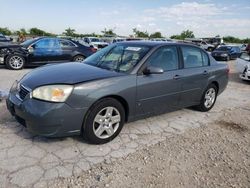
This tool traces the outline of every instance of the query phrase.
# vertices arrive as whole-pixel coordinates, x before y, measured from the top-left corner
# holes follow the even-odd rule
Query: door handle
[[[176,75],[172,78],[175,80],[177,80],[181,78],[180,75]]]
[[[208,73],[208,71],[206,69],[203,73],[203,75],[207,75]]]

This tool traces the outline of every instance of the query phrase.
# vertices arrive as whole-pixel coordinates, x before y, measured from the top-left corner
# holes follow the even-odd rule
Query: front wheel
[[[91,107],[87,114],[86,115],[82,130],[83,136],[88,142],[95,144],[103,144],[108,142],[115,138],[120,132],[121,131],[124,124],[125,118],[125,112],[123,107],[121,103],[115,99],[111,98],[106,98],[99,101]]]
[[[197,106],[196,106],[198,110],[203,111],[201,112],[206,112],[213,108],[213,107],[215,103],[217,98],[218,89],[215,84],[210,84],[207,88],[203,94],[200,104]]]
[[[7,57],[6,60],[6,67],[9,69],[15,70],[19,70],[23,68],[25,63],[25,59],[22,56],[18,55],[11,55]]]

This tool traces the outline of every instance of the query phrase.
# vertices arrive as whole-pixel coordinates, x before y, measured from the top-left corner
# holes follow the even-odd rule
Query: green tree
[[[11,35],[12,33],[7,27],[3,28],[0,27],[0,33],[2,33],[4,35]]]
[[[140,31],[135,28],[134,27],[133,32],[136,37],[143,38],[148,38],[149,36],[148,32],[146,31]]]
[[[243,39],[243,43],[248,44],[250,44],[250,38],[245,38],[247,39]]]
[[[29,31],[30,35],[38,36],[42,36],[46,35],[46,32],[42,30],[35,27],[33,29],[32,27]]]
[[[240,39],[232,36],[225,36],[227,37],[223,37],[224,42],[229,43],[241,43],[244,41]]]
[[[162,32],[154,32],[156,33],[152,33],[150,36],[150,38],[163,38],[162,34],[160,33]]]
[[[64,30],[66,31],[62,33],[67,36],[72,36],[72,37],[76,35],[75,33],[75,29],[71,29],[70,27]]]
[[[103,31],[100,31],[105,35],[109,35],[116,36],[116,33],[113,31],[116,29],[107,29],[105,27]]]
[[[182,31],[180,35],[173,35],[169,38],[174,39],[184,40],[186,38],[195,38],[195,36],[193,32],[194,31],[187,30],[186,31]]]

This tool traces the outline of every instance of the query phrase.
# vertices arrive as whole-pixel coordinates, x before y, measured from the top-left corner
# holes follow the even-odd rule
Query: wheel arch
[[[217,93],[218,93],[220,88],[219,87],[219,83],[217,81],[213,81],[209,84],[214,84],[217,88]]]
[[[105,96],[101,98],[96,101],[97,102],[103,99],[107,98],[111,98],[115,99],[121,103],[124,108],[125,112],[125,122],[129,121],[128,120],[129,114],[129,106],[127,101],[122,97],[118,95],[109,95]]]

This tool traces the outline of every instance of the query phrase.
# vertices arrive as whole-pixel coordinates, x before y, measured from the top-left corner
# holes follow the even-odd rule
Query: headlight
[[[223,54],[220,55],[224,57],[228,56],[229,55],[225,53]]]
[[[68,98],[71,93],[73,89],[73,86],[69,85],[46,85],[48,86],[43,86],[39,87],[34,90],[33,89],[32,96],[34,98],[39,99],[52,102],[65,102],[67,98]]]

